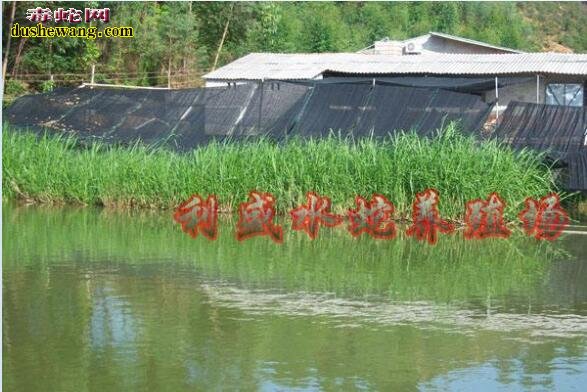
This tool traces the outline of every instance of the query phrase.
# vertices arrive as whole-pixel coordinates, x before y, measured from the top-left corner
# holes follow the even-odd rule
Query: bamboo
[[[212,68],[213,72],[216,68],[218,62],[219,56],[223,46],[227,33],[232,14],[233,6],[231,5],[230,11],[223,33],[217,52],[215,58]]]

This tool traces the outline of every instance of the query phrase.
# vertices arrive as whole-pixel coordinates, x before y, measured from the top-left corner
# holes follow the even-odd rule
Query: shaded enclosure
[[[431,135],[447,121],[458,120],[465,131],[474,131],[480,128],[491,109],[479,96],[433,88],[418,88],[397,86],[382,82],[345,83],[268,81],[211,88],[178,90],[112,89],[86,87],[55,90],[50,93],[26,96],[19,99],[4,112],[10,123],[39,130],[44,128],[75,135],[83,139],[98,139],[106,142],[127,143],[137,140],[156,145],[164,144],[178,150],[187,150],[215,139],[239,139],[255,136],[265,136],[278,140],[294,135],[305,137],[323,137],[334,131],[355,136],[383,136],[398,130],[413,130],[423,135]]]
[[[334,133],[355,137],[383,137],[402,130],[412,130],[423,136],[431,136],[448,121],[460,121],[463,132],[478,135],[493,107],[482,100],[477,90],[487,88],[489,82],[484,79],[457,79],[448,82],[439,78],[386,78],[343,81],[339,78],[316,81],[268,81],[198,89],[168,90],[94,88],[61,88],[50,93],[24,96],[15,101],[4,113],[10,123],[40,131],[47,129],[58,133],[73,134],[85,141],[99,140],[109,143],[129,144],[138,140],[150,145],[165,146],[178,151],[186,151],[214,140],[239,140],[262,136],[278,141],[294,136],[319,138]],[[544,152],[567,167],[569,189],[587,189],[587,108],[513,102],[500,117],[499,125],[492,136],[517,148],[530,148]],[[520,81],[511,77],[503,83],[516,83]]]
[[[495,133],[494,137],[507,142],[516,148],[529,148],[547,153],[550,158],[558,160],[564,165],[568,167],[568,180],[567,187],[572,190],[587,190],[587,107],[574,107],[514,102],[509,104]]]

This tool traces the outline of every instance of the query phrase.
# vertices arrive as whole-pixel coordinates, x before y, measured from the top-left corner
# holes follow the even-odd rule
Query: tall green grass
[[[512,218],[526,196],[540,196],[556,189],[551,169],[543,164],[540,156],[529,151],[516,152],[494,141],[478,142],[472,137],[461,135],[454,125],[450,125],[432,139],[421,138],[412,133],[402,133],[384,140],[365,139],[353,141],[334,137],[318,140],[291,140],[283,144],[262,140],[239,143],[213,143],[185,154],[179,154],[160,148],[155,149],[137,145],[129,148],[104,145],[97,143],[82,147],[72,138],[42,136],[14,130],[5,125],[3,133],[3,187],[5,197],[26,199],[38,202],[59,202],[97,205],[172,208],[194,193],[216,195],[225,208],[235,209],[252,189],[270,192],[276,197],[278,211],[283,212],[304,201],[306,192],[312,191],[331,197],[334,209],[339,211],[353,206],[355,194],[368,197],[375,192],[384,194],[394,203],[399,216],[408,216],[415,193],[430,187],[438,190],[441,196],[440,209],[444,216],[457,219],[463,215],[465,202],[497,191],[509,203],[505,213]]]

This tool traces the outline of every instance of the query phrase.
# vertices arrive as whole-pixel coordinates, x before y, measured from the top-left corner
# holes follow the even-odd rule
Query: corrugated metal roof
[[[261,53],[252,53],[205,75],[204,79],[213,80],[310,79],[316,78],[326,71],[353,74],[412,74],[449,75],[481,75],[542,74],[577,75],[587,76],[587,54],[535,53],[507,54],[429,54],[396,56],[353,53],[289,54]]]

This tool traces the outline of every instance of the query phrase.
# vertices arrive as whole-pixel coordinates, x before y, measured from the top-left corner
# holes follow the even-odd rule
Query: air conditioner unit
[[[415,42],[409,42],[405,45],[404,49],[404,53],[407,54],[420,54],[421,52],[421,45]]]

